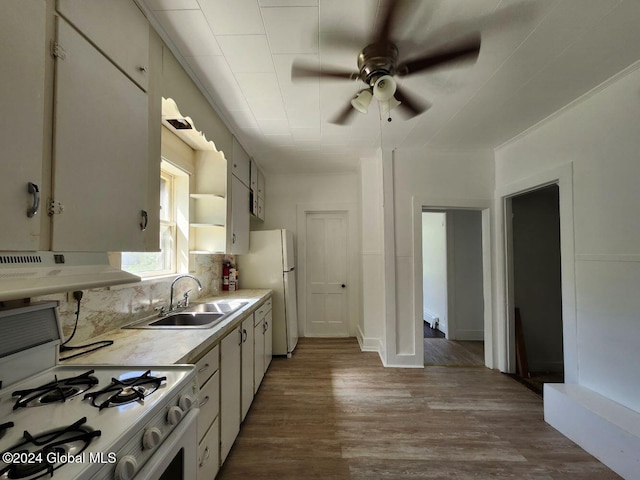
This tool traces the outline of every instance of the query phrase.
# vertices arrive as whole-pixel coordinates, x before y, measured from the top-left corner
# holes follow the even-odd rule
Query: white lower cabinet
[[[219,422],[217,417],[203,439],[199,444],[198,461],[197,480],[213,480],[217,474],[220,465],[219,450]]]
[[[273,349],[272,342],[272,302],[270,298],[260,306],[254,315],[254,329],[255,333],[254,346],[254,392],[256,393],[271,362]]]
[[[241,415],[241,354],[242,336],[241,327],[237,327],[220,342],[220,386],[221,390],[220,401],[220,456],[221,464],[225,460],[239,432]]]
[[[220,383],[219,360],[220,351],[219,346],[215,346],[204,355],[195,363],[199,388],[198,404],[200,409],[197,424],[197,430],[199,446],[198,453],[198,480],[213,479],[217,473],[220,465],[219,458],[219,419]]]
[[[271,360],[272,351],[271,318],[271,299],[267,299],[252,313],[244,317],[241,324],[237,326],[216,345],[198,359],[195,365],[200,388],[199,399],[200,412],[198,418],[198,469],[197,480],[213,480],[228,455],[239,432],[241,423],[247,415],[253,400]]]
[[[242,408],[241,415],[241,420],[244,421],[254,398],[254,315],[250,314],[242,323],[242,332],[243,336],[242,351],[242,368],[241,395]]]
[[[262,381],[264,374],[264,361],[265,357],[264,352],[265,348],[264,341],[264,318],[255,324],[254,330],[255,334],[254,347],[254,393],[257,393],[259,387]]]
[[[272,316],[272,311],[273,310],[269,309],[265,316],[264,323],[265,321],[264,332],[264,359],[263,363],[265,374],[269,367],[272,359],[273,345],[273,339]]]

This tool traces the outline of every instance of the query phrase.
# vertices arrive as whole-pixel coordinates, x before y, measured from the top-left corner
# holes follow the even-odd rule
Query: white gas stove
[[[0,381],[4,381],[0,393],[0,479],[39,478],[127,480],[132,479],[190,478],[186,473],[192,464],[195,469],[197,446],[195,423],[198,411],[196,402],[198,391],[194,368],[190,365],[144,366],[57,366],[55,361],[60,335],[55,302],[0,312]]]

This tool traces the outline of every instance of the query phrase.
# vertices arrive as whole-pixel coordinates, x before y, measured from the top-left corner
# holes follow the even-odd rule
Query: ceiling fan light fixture
[[[396,97],[391,97],[390,99],[386,101],[380,102],[381,110],[382,114],[387,114],[392,110],[397,107],[402,103],[396,99],[394,98]]]
[[[368,112],[368,108],[371,102],[372,98],[372,94],[370,90],[362,90],[355,98],[351,100],[352,107],[361,113],[365,114]]]
[[[390,75],[381,75],[375,82],[373,88],[373,95],[378,101],[382,102],[390,100],[394,95],[396,91],[397,84],[394,78]]]

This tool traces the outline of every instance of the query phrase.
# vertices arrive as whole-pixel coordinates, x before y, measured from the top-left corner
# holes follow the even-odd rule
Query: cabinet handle
[[[265,320],[263,328],[263,333],[266,333],[268,330],[269,326],[267,321]]]
[[[204,451],[204,455],[202,460],[199,464],[199,467],[203,467],[207,460],[209,459],[210,455],[210,450],[208,446],[207,446]]]
[[[210,367],[210,364],[208,363],[206,363],[202,368],[198,369],[198,373],[200,373],[206,370]]]
[[[145,75],[148,71],[148,68],[145,66],[139,66],[138,69],[141,73],[145,73]]]
[[[205,405],[210,401],[210,397],[209,396],[205,396],[205,398],[199,403],[199,407],[203,407]]]
[[[244,337],[243,332],[242,330],[237,331],[239,332],[240,336],[240,340],[239,345],[240,345],[244,342],[243,337]]]
[[[235,231],[232,235],[232,243],[235,244],[236,240],[236,236]]]
[[[242,343],[245,343],[248,338],[247,330],[245,329],[243,329],[242,332]]]
[[[148,225],[148,215],[147,211],[143,210],[141,210],[141,216],[142,220],[140,224],[141,231],[145,231]]]
[[[37,214],[39,209],[40,201],[40,194],[38,186],[32,182],[28,182],[28,193],[33,194],[33,202],[32,207],[27,210],[27,217],[31,218]]]

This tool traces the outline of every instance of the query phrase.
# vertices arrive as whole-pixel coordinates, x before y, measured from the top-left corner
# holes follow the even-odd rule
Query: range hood
[[[141,278],[111,266],[106,253],[84,252],[58,252],[39,251],[35,252],[0,252],[0,301],[27,298],[40,295],[139,282]]]

